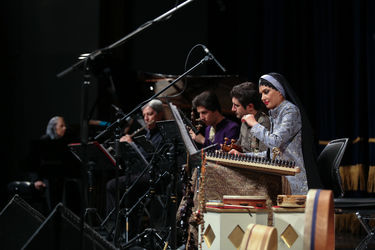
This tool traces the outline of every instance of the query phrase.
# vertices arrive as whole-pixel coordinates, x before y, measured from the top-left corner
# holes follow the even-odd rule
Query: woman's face
[[[63,137],[66,131],[66,126],[65,122],[63,118],[59,118],[57,121],[56,128],[56,133],[59,137]]]
[[[284,99],[284,98],[280,92],[274,89],[267,86],[261,85],[259,87],[259,93],[261,94],[261,98],[263,102],[268,109],[273,109],[279,105]]]

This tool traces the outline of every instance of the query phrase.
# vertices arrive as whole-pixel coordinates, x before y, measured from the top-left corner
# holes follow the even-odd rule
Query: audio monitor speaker
[[[33,234],[41,225],[46,218],[39,212],[33,208],[17,194],[16,194],[4,208],[0,214],[0,244],[2,249],[20,249],[23,245]]]
[[[22,249],[36,249],[77,250],[85,249],[106,250],[118,249],[97,232],[88,225],[85,222],[82,228],[81,219],[70,210],[59,203],[43,223],[28,240],[24,245]]]

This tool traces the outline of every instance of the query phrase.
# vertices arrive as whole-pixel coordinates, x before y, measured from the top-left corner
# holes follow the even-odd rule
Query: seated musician
[[[154,99],[142,107],[142,111],[143,117],[147,127],[146,139],[150,141],[153,146],[157,149],[162,143],[163,139],[161,134],[157,126],[156,127],[156,122],[164,119],[163,103],[160,100]],[[149,181],[150,177],[148,173],[142,176],[137,184],[134,188],[128,200],[128,202],[134,203],[134,201],[146,192],[149,187]],[[116,180],[115,178],[108,181],[106,187],[106,204],[107,214],[111,212],[115,206],[116,199]],[[130,175],[130,181],[126,174],[119,177],[119,189],[120,197],[125,191],[125,187],[128,186],[129,187],[136,179],[141,171],[141,170],[136,173]],[[120,138],[120,142],[125,143],[135,143],[130,135],[127,134]],[[150,160],[151,156],[147,155],[140,145],[136,145],[144,155],[147,160]],[[113,223],[116,216],[114,213],[110,220],[111,223]]]
[[[196,109],[199,114],[201,121],[205,123],[206,127],[204,136],[200,134],[196,135],[191,129],[189,132],[193,140],[205,147],[209,146],[216,143],[218,144],[216,148],[220,150],[220,144],[224,144],[224,138],[237,139],[239,134],[239,124],[225,117],[221,112],[221,107],[217,97],[213,92],[209,91],[205,91],[195,97],[192,102],[193,108]]]
[[[60,143],[65,134],[66,130],[66,126],[64,118],[60,116],[53,116],[49,121],[46,129],[46,133],[40,137],[40,141],[42,142],[40,146],[41,154],[41,169],[46,165],[50,165],[55,164],[62,165],[62,159],[63,159],[62,155],[65,151],[66,147],[66,142]],[[44,180],[37,179],[34,183],[35,188],[38,190],[47,186],[43,181]],[[56,205],[61,200],[61,196],[57,197],[53,197],[58,200],[54,200],[52,206]],[[52,142],[57,142],[55,143],[56,147],[51,150]]]
[[[269,130],[270,126],[270,122],[268,117],[265,113],[266,107],[261,101],[257,85],[251,82],[244,82],[233,87],[231,91],[232,105],[232,111],[235,112],[236,117],[240,119],[244,116],[248,114],[252,114],[258,122],[268,130]],[[251,127],[245,122],[241,124],[241,125],[239,138],[235,145],[237,145],[237,147],[230,150],[229,153],[234,154],[238,154],[241,152],[258,152],[265,151],[268,147],[251,133]]]
[[[47,202],[47,206],[43,209],[47,212],[55,207],[60,202],[62,202],[63,190],[64,182],[66,178],[77,178],[79,175],[79,164],[69,150],[68,146],[67,146],[70,139],[64,117],[60,116],[54,116],[49,121],[46,128],[45,134],[41,136],[39,140],[32,140],[31,157],[31,168],[29,171],[30,178],[36,191],[46,197]],[[79,207],[75,204],[79,204],[79,198],[71,199],[72,197],[69,192],[69,200],[73,201],[68,203],[72,203],[74,207],[69,206],[74,212],[79,211]]]
[[[156,125],[156,122],[159,121],[164,120],[164,116],[163,105],[161,101],[156,99],[154,99],[144,106],[143,105],[142,112],[144,121],[146,124],[147,131],[146,135],[146,139],[149,141],[156,147],[162,142],[162,136],[159,130]],[[132,136],[128,134],[126,134],[120,138],[120,142],[123,142],[134,143]],[[141,149],[143,148],[140,148],[143,153],[145,153],[146,152]],[[149,157],[146,154],[145,157]]]
[[[306,194],[308,190],[308,186],[306,172],[310,175],[311,184],[316,185],[319,181],[314,157],[310,157],[312,145],[312,141],[307,137],[311,131],[307,118],[302,111],[302,106],[290,87],[286,80],[281,74],[275,73],[270,73],[260,77],[259,82],[259,91],[263,102],[269,110],[269,114],[271,123],[271,127],[270,131],[256,120],[254,114],[248,114],[243,117],[242,121],[248,124],[251,128],[251,133],[269,148],[268,150],[260,153],[246,153],[252,155],[257,155],[266,156],[268,152],[272,159],[275,155],[280,159],[290,161],[294,161],[302,171],[294,176],[287,176],[290,186],[291,194]],[[307,146],[305,143],[311,143]]]
[[[225,143],[225,138],[234,139],[238,139],[240,125],[221,114],[221,107],[217,97],[212,91],[204,91],[195,97],[192,102],[193,109],[196,109],[202,122],[204,122],[206,126],[204,136],[200,134],[196,135],[192,130],[189,131],[191,138],[204,147],[212,145],[216,143],[217,144],[216,149],[220,149],[221,145]],[[179,220],[189,220],[190,212],[185,211],[192,209],[193,204],[189,201],[188,194],[182,200],[179,207],[179,211],[177,216]],[[197,245],[197,228],[195,224],[192,228],[191,234],[194,236],[191,239],[193,245]],[[196,178],[198,178],[197,169],[195,168],[192,174],[192,183],[196,183]],[[193,216],[196,224],[200,223],[198,218],[195,217],[199,216],[195,210]],[[194,186],[187,185],[189,190],[191,187],[194,191]],[[189,227],[185,221],[185,229]],[[188,234],[186,232],[181,234]],[[191,221],[189,222],[195,223]]]

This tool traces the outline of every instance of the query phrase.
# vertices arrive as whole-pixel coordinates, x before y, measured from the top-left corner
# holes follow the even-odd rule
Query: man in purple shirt
[[[209,91],[204,91],[193,99],[192,104],[194,109],[196,109],[199,114],[201,121],[205,123],[206,127],[204,136],[200,134],[196,135],[191,129],[189,132],[193,140],[205,147],[217,143],[216,149],[220,149],[220,145],[224,143],[224,139],[226,136],[229,140],[233,139],[237,140],[239,136],[239,132],[240,128],[239,124],[225,117],[221,112],[221,107],[217,97],[213,92]]]

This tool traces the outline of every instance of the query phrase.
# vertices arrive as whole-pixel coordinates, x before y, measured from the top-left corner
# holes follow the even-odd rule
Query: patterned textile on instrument
[[[205,188],[206,200],[223,200],[223,195],[254,196],[264,196],[267,200],[267,207],[270,208],[277,203],[277,195],[282,194],[282,185],[281,176],[255,172],[244,169],[228,167],[210,162],[207,162],[206,173],[205,179],[206,183]],[[194,191],[194,207],[191,211],[196,211],[198,207],[197,182],[197,170],[195,169],[192,175],[192,187]],[[190,225],[190,230],[197,243],[198,236],[197,229],[198,228]],[[184,198],[180,205],[180,209],[184,204]],[[272,222],[272,216],[268,219]],[[177,218],[180,216],[177,213]]]
[[[265,196],[267,199],[267,206],[276,205],[277,201],[277,195],[282,194],[281,176],[255,172],[244,169],[228,167],[213,163],[208,162],[206,170],[206,200],[223,200],[223,195],[254,196]]]

